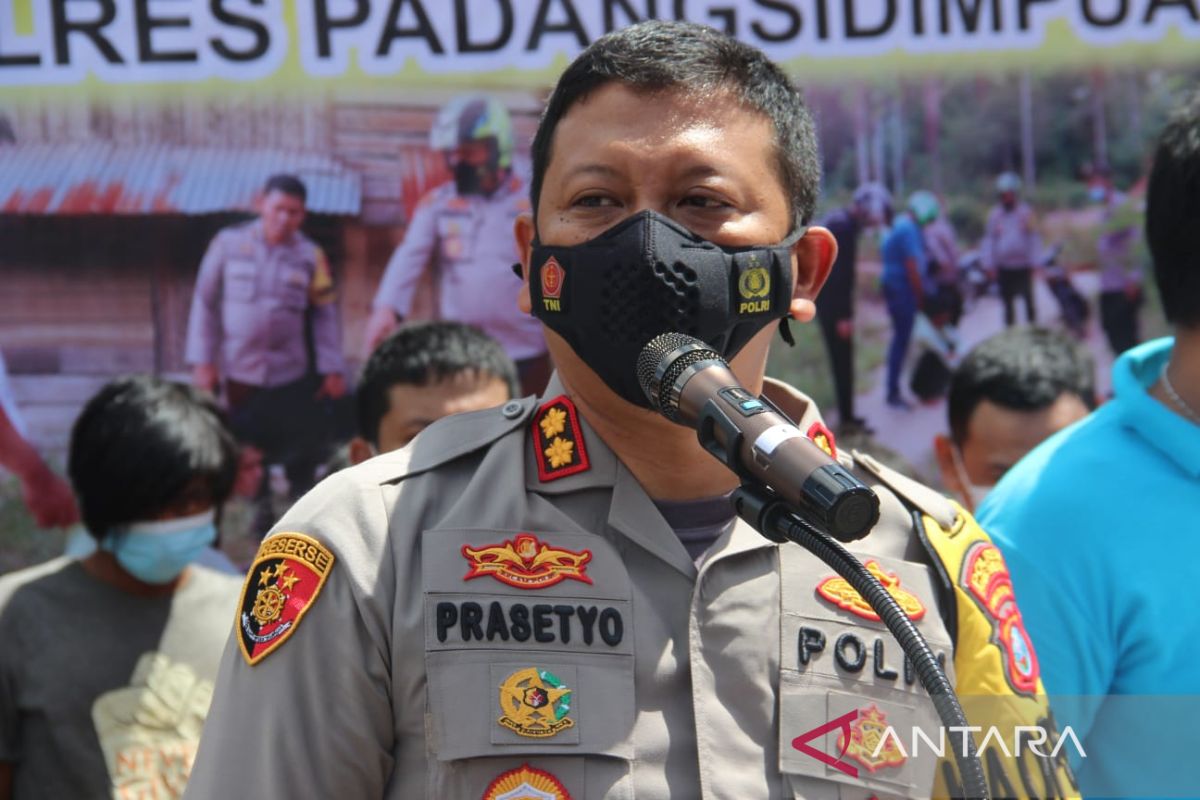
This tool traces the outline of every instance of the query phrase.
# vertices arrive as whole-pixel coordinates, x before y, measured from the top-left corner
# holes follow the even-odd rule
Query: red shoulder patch
[[[251,667],[280,647],[295,631],[306,612],[312,607],[334,565],[335,557],[323,544],[304,534],[287,532],[271,536],[263,541],[245,579],[236,624],[241,654]]]

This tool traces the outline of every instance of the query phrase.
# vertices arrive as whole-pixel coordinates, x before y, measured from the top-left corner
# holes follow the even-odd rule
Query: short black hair
[[[966,441],[970,417],[983,399],[1007,409],[1019,411],[1036,411],[1052,406],[1065,392],[1078,396],[1089,410],[1096,407],[1094,366],[1091,356],[1077,343],[1061,332],[1039,327],[1018,327],[1005,330],[983,341],[968,353],[953,374],[948,395],[948,413],[951,436],[959,446]]]
[[[435,321],[405,325],[392,334],[375,349],[364,366],[356,391],[356,414],[359,434],[373,445],[378,446],[379,425],[390,410],[389,392],[392,387],[401,384],[420,386],[436,383],[464,372],[473,372],[480,378],[491,377],[504,381],[512,397],[519,392],[516,367],[498,342],[477,328],[462,323],[447,321]]]
[[[712,28],[688,22],[648,20],[602,36],[580,54],[561,75],[544,110],[532,146],[531,202],[536,215],[541,188],[550,161],[556,127],[572,106],[606,83],[618,82],[642,93],[678,89],[690,92],[730,91],[746,108],[765,115],[774,125],[779,175],[788,197],[795,227],[806,223],[814,215],[820,183],[821,169],[814,123],[800,92],[784,72],[761,51]]]
[[[307,188],[300,178],[292,174],[276,174],[269,177],[264,185],[263,192],[264,196],[275,190],[298,199],[304,204],[307,199]]]
[[[112,380],[88,401],[73,427],[69,448],[68,470],[87,530],[100,541],[119,526],[156,517],[193,490],[219,508],[228,498],[237,473],[238,446],[213,400],[192,387],[150,376],[134,376]]]
[[[1170,323],[1188,328],[1200,327],[1200,92],[1196,92],[1173,110],[1159,139],[1149,180],[1145,221],[1146,237],[1153,259],[1155,277],[1165,315]]]

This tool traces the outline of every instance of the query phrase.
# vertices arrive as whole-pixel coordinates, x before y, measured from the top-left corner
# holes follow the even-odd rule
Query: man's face
[[[1005,209],[1011,209],[1016,205],[1017,197],[1014,191],[1007,191],[1000,193],[1000,200]]]
[[[496,146],[495,139],[484,139],[482,140],[473,140],[459,144],[456,148],[447,152],[447,161],[452,171],[457,172],[460,166],[468,167],[477,177],[479,191],[488,196],[498,188],[500,179],[499,171],[491,166]]]
[[[720,246],[776,244],[790,232],[792,218],[788,198],[778,174],[773,125],[766,116],[745,109],[733,98],[720,92],[699,98],[679,92],[639,93],[615,81],[601,87],[569,109],[557,126],[539,200],[536,228],[544,245],[575,245],[593,238],[634,213],[652,209]],[[837,248],[826,230],[813,227],[793,250],[793,272],[799,279],[797,294],[812,299],[823,282]],[[620,401],[559,335],[547,329],[546,338],[556,366],[568,386],[609,402]],[[758,391],[774,324],[757,334],[731,363],[746,387]],[[515,230],[527,279],[518,304],[529,313],[528,266],[534,227],[528,216],[519,219]]]
[[[378,435],[379,453],[389,452],[403,447],[433,421],[452,414],[480,410],[500,405],[510,399],[509,389],[505,381],[490,375],[480,375],[465,370],[440,381],[423,385],[397,384],[389,388],[389,410],[380,423]]]
[[[969,418],[966,437],[959,448],[960,458],[953,451],[953,444],[948,437],[940,436],[934,442],[944,485],[966,502],[971,511],[969,483],[980,488],[991,488],[1018,461],[1048,437],[1086,416],[1089,412],[1083,401],[1075,394],[1063,393],[1055,402],[1046,408],[1034,411],[1018,411],[999,406],[985,399],[978,404]]]
[[[269,244],[278,244],[287,240],[300,229],[305,217],[305,203],[299,198],[277,190],[272,190],[263,199],[261,207],[261,217],[265,236]]]

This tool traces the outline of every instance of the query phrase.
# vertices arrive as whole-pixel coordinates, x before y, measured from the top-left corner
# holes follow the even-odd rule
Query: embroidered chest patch
[[[569,716],[572,709],[572,691],[556,675],[542,668],[530,667],[513,673],[506,678],[499,688],[499,703],[502,713],[497,723],[521,736],[533,738],[549,738],[575,725],[574,720]]]
[[[486,545],[477,549],[465,544],[460,552],[471,565],[463,580],[488,576],[516,588],[530,590],[545,588],[569,579],[592,585],[592,580],[587,574],[587,565],[593,556],[590,550],[574,551],[557,547],[542,541],[532,534],[524,533],[496,545]]]
[[[264,540],[248,572],[243,588],[236,624],[240,649],[246,662],[252,666],[280,647],[295,631],[306,612],[312,607],[334,565],[335,557],[327,548],[315,539],[300,533],[280,533]]]
[[[558,778],[549,772],[531,767],[527,764],[518,768],[504,772],[495,778],[484,791],[481,800],[571,800],[571,796]]]
[[[880,621],[880,617],[863,597],[844,578],[835,575],[823,579],[817,586],[817,594],[828,603],[868,620]],[[875,576],[912,620],[919,620],[925,616],[926,610],[919,598],[902,588],[898,575],[886,572],[876,560],[868,560],[865,565],[870,573]]]

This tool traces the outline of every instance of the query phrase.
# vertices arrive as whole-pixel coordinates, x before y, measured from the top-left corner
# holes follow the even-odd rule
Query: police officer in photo
[[[509,357],[516,363],[523,392],[541,393],[552,369],[538,321],[518,311],[513,301],[519,286],[510,269],[517,256],[511,233],[516,218],[530,209],[527,185],[512,169],[513,135],[510,117],[502,102],[488,95],[473,94],[457,97],[441,109],[430,131],[430,148],[444,154],[454,179],[437,187],[424,196],[408,226],[402,243],[393,253],[376,294],[365,337],[372,350],[412,311],[414,292],[422,275],[432,268],[437,288],[437,318],[474,325],[501,343]]]
[[[266,462],[285,464],[292,485],[304,489],[312,485],[313,469],[322,456],[313,445],[315,403],[322,398],[337,399],[346,393],[340,324],[331,271],[323,250],[300,231],[305,215],[306,187],[296,176],[279,174],[269,178],[263,188],[260,217],[253,221],[223,229],[212,241],[200,266],[189,318],[185,358],[193,367],[193,384],[215,394],[223,387],[235,435],[263,451]],[[310,348],[316,362],[310,363]]]
[[[1036,665],[999,551],[961,508],[863,454],[840,452],[811,400],[789,386],[763,379],[768,347],[783,318],[808,322],[837,250],[828,230],[809,226],[820,178],[814,127],[797,89],[761,52],[704,26],[647,21],[600,38],[568,67],[550,98],[533,145],[532,211],[515,226],[524,280],[519,307],[541,320],[557,370],[543,396],[437,421],[405,448],[336,474],[295,505],[264,543],[250,568],[189,788],[188,798],[665,798],[926,797],[958,790],[954,760],[911,748],[914,726],[938,740],[931,704],[893,638],[860,596],[805,549],[773,543],[734,516],[728,498],[738,478],[699,447],[695,433],[651,412],[633,371],[640,348],[655,333],[689,329],[725,355],[744,387],[764,392],[821,446],[875,489],[881,499],[881,521],[854,549],[905,608],[963,694],[993,699],[971,723],[1002,728],[1011,751],[1013,725],[1049,725]],[[1072,793],[1067,771],[1053,760],[1007,757],[991,741],[984,763],[997,794],[1041,797]],[[804,734],[839,718],[847,724],[806,741]]]

